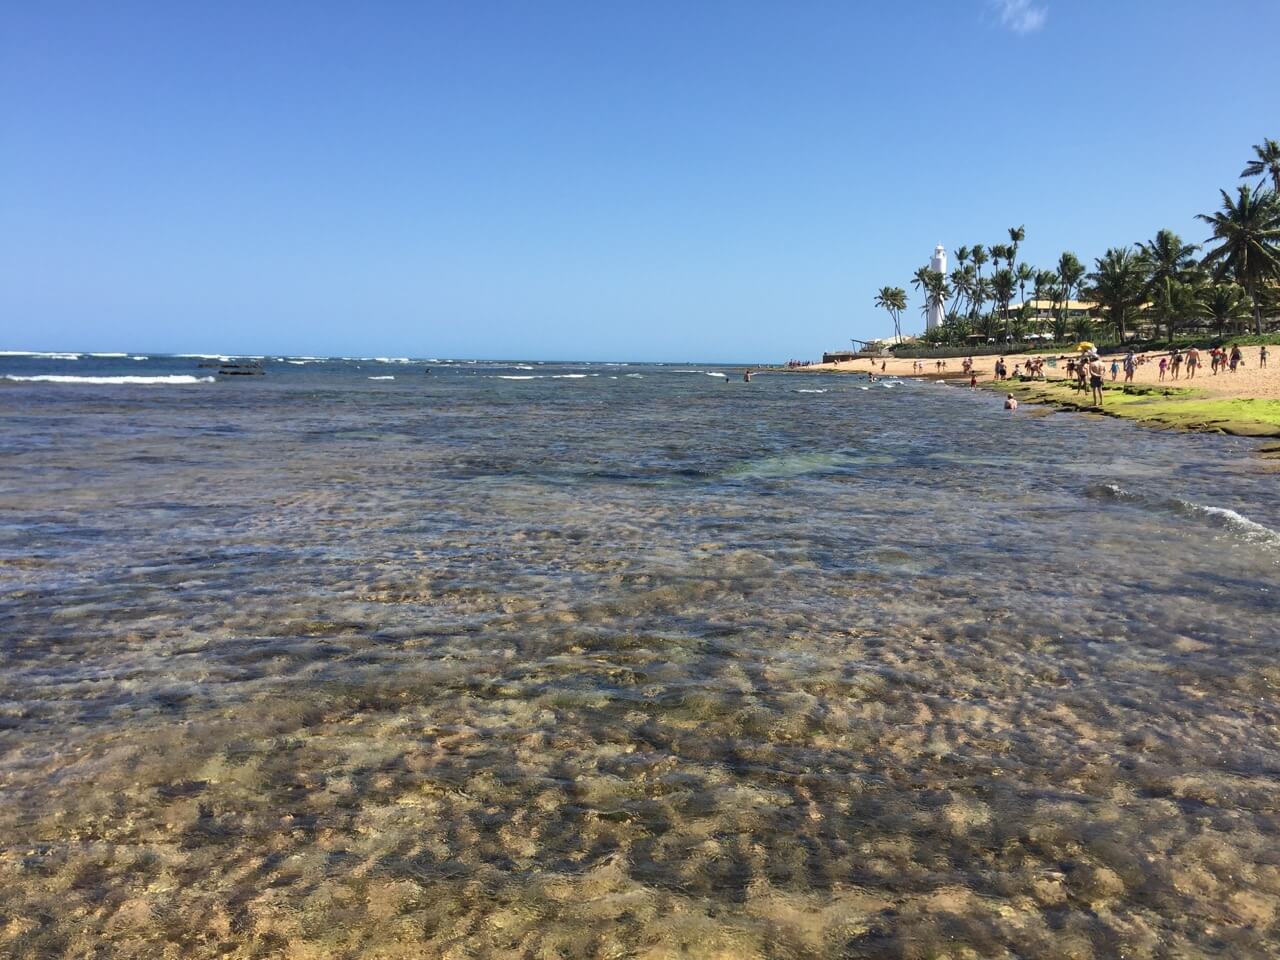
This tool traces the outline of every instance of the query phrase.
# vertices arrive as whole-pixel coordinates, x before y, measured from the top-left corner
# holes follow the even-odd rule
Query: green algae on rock
[[[1136,420],[1149,426],[1200,432],[1213,432],[1245,437],[1280,437],[1280,400],[1212,397],[1201,391],[1186,388],[1109,385],[1105,387],[1104,402],[1100,409],[1089,402],[1090,397],[1063,381],[1020,382],[1002,381],[989,385],[994,389],[1012,393],[1024,401]]]

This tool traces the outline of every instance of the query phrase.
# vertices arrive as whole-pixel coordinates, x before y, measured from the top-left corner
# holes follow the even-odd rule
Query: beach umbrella
[[[1095,344],[1084,340],[1077,345],[1076,350],[1082,352],[1090,352],[1096,350]]]

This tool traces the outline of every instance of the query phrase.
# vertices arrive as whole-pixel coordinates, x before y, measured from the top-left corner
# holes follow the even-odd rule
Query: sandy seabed
[[[1256,493],[1268,481],[1242,440],[1152,433],[1118,421],[1000,417],[998,397],[916,383],[872,388],[851,377],[765,377],[749,385],[645,368],[641,379],[366,384],[271,380],[219,394],[35,385],[3,391],[0,550],[0,955],[18,958],[421,958],[734,957],[1069,958],[1274,957],[1280,937],[1280,604],[1280,509]]]

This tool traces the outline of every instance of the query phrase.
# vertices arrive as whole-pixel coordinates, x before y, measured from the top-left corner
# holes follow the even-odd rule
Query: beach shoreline
[[[1066,354],[1035,354],[1015,353],[972,357],[972,373],[980,388],[1011,393],[1022,402],[1052,406],[1058,410],[1089,413],[1134,420],[1148,427],[1280,440],[1280,372],[1275,356],[1280,347],[1269,347],[1269,367],[1260,367],[1260,346],[1242,347],[1243,363],[1237,372],[1212,373],[1202,350],[1202,365],[1195,377],[1159,378],[1158,358],[1168,351],[1147,351],[1134,355],[1141,360],[1130,383],[1124,383],[1122,370],[1113,382],[1110,377],[1111,356],[1103,360],[1108,371],[1102,408],[1092,405],[1090,397],[1075,390],[1066,376]],[[777,370],[788,373],[833,373],[933,380],[960,387],[970,385],[962,369],[963,358],[957,357],[942,361],[925,359],[923,370],[917,370],[912,358],[864,358],[836,363],[824,363]],[[1016,378],[996,379],[995,364],[1002,357],[1010,373],[1033,357],[1053,358],[1057,366],[1045,368],[1045,379]],[[1280,444],[1264,444],[1262,455],[1280,457]]]

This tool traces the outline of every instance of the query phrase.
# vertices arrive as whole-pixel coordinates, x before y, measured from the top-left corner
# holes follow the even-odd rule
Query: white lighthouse
[[[942,302],[930,306],[927,312],[926,330],[931,331],[943,326],[945,317],[945,308]],[[945,276],[947,271],[947,256],[946,249],[942,244],[938,244],[930,263],[930,269]]]

